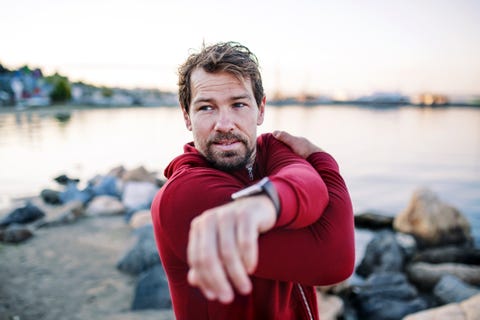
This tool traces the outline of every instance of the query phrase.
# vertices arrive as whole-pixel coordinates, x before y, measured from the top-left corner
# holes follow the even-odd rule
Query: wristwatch
[[[233,200],[241,198],[260,194],[264,193],[270,198],[274,205],[278,219],[280,212],[280,202],[277,191],[276,191],[275,187],[268,177],[264,177],[263,179],[256,183],[250,186],[240,190],[232,194],[231,197]]]

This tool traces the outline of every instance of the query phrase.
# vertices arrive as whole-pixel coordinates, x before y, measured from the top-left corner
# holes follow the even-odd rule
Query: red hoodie
[[[354,234],[352,206],[346,186],[339,173],[338,166],[333,158],[325,152],[314,153],[305,161],[268,133],[257,138],[257,150],[253,173],[244,169],[232,172],[226,172],[216,169],[190,144],[185,145],[183,154],[173,160],[164,172],[168,180],[156,196],[151,207],[155,235],[162,262],[167,275],[176,319],[319,319],[314,286],[334,284],[348,278],[353,271],[354,259]],[[229,202],[231,194],[258,181],[268,175],[280,197],[281,211],[274,228],[259,237],[259,260],[257,268],[251,278],[253,289],[249,295],[236,294],[233,302],[227,305],[205,299],[200,290],[189,285],[187,279],[188,267],[186,253],[190,223],[194,217],[209,209]]]

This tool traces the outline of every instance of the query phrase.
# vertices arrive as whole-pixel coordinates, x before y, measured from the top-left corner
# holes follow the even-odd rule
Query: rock
[[[155,173],[148,172],[143,166],[140,166],[140,167],[130,170],[125,171],[122,176],[123,181],[127,182],[127,181],[148,182],[155,183],[156,181]]]
[[[79,190],[77,186],[77,183],[73,182],[67,182],[66,187],[64,191],[60,192],[59,197],[61,201],[61,203],[67,203],[73,201],[80,201],[85,204],[89,202],[93,197],[94,196],[92,192],[87,188],[83,190]]]
[[[398,232],[396,232],[395,235],[396,240],[398,244],[402,249],[405,254],[406,258],[409,259],[417,252],[418,248],[417,243],[415,239],[412,235],[404,233]]]
[[[384,273],[374,274],[368,278],[364,285],[355,287],[353,292],[354,296],[352,304],[356,307],[358,313],[359,319],[371,319],[394,320],[398,320],[411,313],[426,309],[428,305],[426,301],[418,296],[418,292],[407,280],[404,274],[397,272],[382,272]]]
[[[392,229],[393,223],[394,218],[392,217],[373,212],[366,212],[354,216],[355,227],[360,228],[364,228],[373,230],[384,229]]]
[[[387,230],[385,230],[377,233],[367,246],[363,259],[356,269],[356,273],[361,276],[366,277],[375,272],[390,271],[399,271],[403,269],[404,259],[404,253],[398,244],[394,233]]]
[[[86,214],[94,216],[99,215],[114,215],[123,214],[125,211],[125,207],[116,197],[103,195],[96,197],[88,203],[86,210]]]
[[[135,294],[132,306],[132,310],[153,309],[164,309],[171,308],[171,300],[167,280],[162,265],[156,265],[140,275],[135,291]]]
[[[441,320],[445,319],[446,320],[466,320],[464,312],[458,304],[450,304],[444,306],[414,313],[405,317],[403,320],[437,320],[435,319]]]
[[[476,285],[480,285],[480,266],[450,263],[432,264],[421,262],[411,263],[407,268],[407,273],[410,280],[422,289],[430,290],[437,284],[441,277],[448,274],[452,275],[469,284]]]
[[[110,170],[107,175],[114,176],[118,178],[121,178],[125,172],[126,170],[124,166],[120,165],[120,166],[115,167],[111,169]]]
[[[319,310],[319,318],[323,320],[335,320],[339,318],[344,312],[344,305],[342,299],[334,295],[330,295],[317,291],[317,302]]]
[[[40,195],[44,202],[48,204],[56,205],[57,204],[61,204],[62,202],[60,198],[60,192],[58,191],[53,190],[49,189],[45,189],[41,191]]]
[[[479,309],[480,301],[480,295],[476,295],[460,303],[460,305],[466,316],[466,320],[476,320],[480,319],[480,307]]]
[[[83,203],[80,201],[72,201],[60,206],[55,208],[47,212],[47,216],[45,220],[40,223],[37,227],[50,227],[62,225],[72,223],[82,216],[84,216],[85,210]]]
[[[102,176],[98,175],[90,180],[86,190],[88,190],[94,197],[102,195],[107,195],[116,197],[120,198],[121,194],[120,187],[120,180],[117,176],[110,175]]]
[[[404,320],[434,320],[438,319],[459,320],[476,320],[480,319],[480,308],[478,307],[480,304],[480,294],[472,297],[460,303],[452,303],[444,306],[423,311],[412,314],[404,318]]]
[[[33,236],[33,233],[29,227],[22,225],[15,224],[11,224],[5,229],[0,229],[0,241],[10,243],[17,243],[22,242],[28,239]]]
[[[75,178],[75,179],[70,178],[64,174],[61,175],[56,177],[54,180],[55,181],[61,185],[66,185],[70,183],[72,183],[77,184],[80,180]]]
[[[36,206],[28,202],[24,207],[16,208],[4,218],[0,220],[0,228],[4,228],[11,224],[24,224],[29,223],[42,218],[45,216],[45,213]]]
[[[451,244],[460,244],[472,241],[469,222],[458,210],[440,201],[436,195],[431,191],[426,189],[420,189],[415,192],[407,208],[394,218],[394,229],[398,231],[414,235],[422,246],[437,246]]]
[[[122,203],[128,208],[149,207],[154,197],[158,190],[158,188],[155,183],[151,182],[141,181],[127,181],[124,186],[122,196]]]
[[[442,302],[442,304],[452,303],[456,302],[460,302],[480,293],[480,289],[473,286],[467,284],[456,277],[451,275],[444,275],[440,280],[435,286],[433,290],[434,296]]]
[[[448,262],[477,265],[480,265],[480,249],[472,247],[446,246],[448,247],[431,248],[418,253],[411,260],[415,262],[442,263],[446,263]]]
[[[152,225],[148,225],[136,230],[135,233],[137,237],[137,242],[131,249],[127,251],[117,264],[117,269],[130,274],[136,275],[151,268],[151,267],[161,263],[154,237]]]
[[[133,229],[137,229],[144,226],[151,224],[152,224],[152,219],[150,210],[141,210],[134,213],[131,218],[129,224]]]

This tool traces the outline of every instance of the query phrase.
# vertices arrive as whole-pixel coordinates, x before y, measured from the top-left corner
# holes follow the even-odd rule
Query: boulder
[[[103,196],[99,196],[90,201],[87,206],[85,211],[87,215],[95,216],[100,215],[117,215],[125,213],[125,207],[116,197],[104,195]]]
[[[0,229],[0,241],[10,243],[19,243],[24,241],[28,239],[33,236],[33,233],[30,228],[24,225],[12,224],[5,229]]]
[[[465,283],[458,278],[452,275],[444,275],[440,280],[435,286],[433,290],[434,296],[443,304],[453,303],[456,302],[460,302],[478,294],[480,294],[480,288],[475,287]]]
[[[117,264],[117,269],[124,272],[134,275],[136,275],[151,268],[151,267],[161,263],[155,242],[152,225],[147,225],[136,230],[135,234],[137,237],[137,241],[135,245],[127,251]]]
[[[404,274],[397,272],[381,272],[383,273],[374,274],[369,277],[364,285],[356,286],[353,290],[353,300],[352,304],[356,307],[359,319],[366,319],[399,320],[407,315],[427,308],[428,304],[423,298],[419,297],[417,290],[408,282]]]
[[[54,181],[55,181],[61,185],[66,185],[70,183],[72,183],[77,184],[80,180],[76,178],[71,178],[64,174],[61,175],[56,177],[55,176]]]
[[[124,184],[122,196],[122,202],[126,208],[130,208],[149,207],[154,197],[158,190],[156,183],[145,181],[129,181]]]
[[[470,225],[466,218],[455,208],[440,201],[438,197],[431,191],[427,189],[420,189],[415,192],[408,206],[405,210],[395,217],[393,225],[395,230],[414,235],[422,246],[436,246],[452,244],[460,244],[472,241]]]
[[[466,300],[461,302],[460,305],[466,316],[466,320],[476,320],[480,319],[480,307],[479,309],[480,303],[480,294],[478,294]]]
[[[434,320],[438,319],[459,320],[476,320],[480,319],[480,293],[460,303],[453,303],[443,306],[411,314],[404,318],[403,320]]]
[[[40,219],[44,217],[45,213],[40,209],[36,206],[28,202],[25,206],[17,208],[10,212],[7,216],[0,220],[0,228],[4,228],[12,224],[26,224]]]
[[[319,318],[323,320],[335,320],[342,316],[344,312],[344,306],[343,301],[340,297],[333,295],[326,294],[320,291],[317,291],[317,301],[319,312]]]
[[[63,203],[62,202],[60,198],[60,192],[55,190],[47,189],[45,189],[41,191],[40,196],[45,203],[54,205],[59,204]]]
[[[94,196],[92,192],[87,188],[82,190],[78,189],[77,183],[73,182],[69,181],[71,182],[67,182],[64,191],[60,192],[59,196],[61,203],[67,203],[73,201],[80,201],[85,204],[89,202],[93,197]]]
[[[419,252],[411,259],[415,262],[442,263],[446,263],[448,262],[465,264],[480,265],[480,249],[472,247],[446,246],[447,247],[432,248]]]
[[[392,229],[393,225],[393,217],[374,212],[363,212],[365,213],[358,214],[354,216],[355,227],[360,228],[364,228],[372,230],[385,229]]]
[[[61,206],[57,206],[47,211],[46,218],[40,223],[35,227],[50,227],[62,225],[72,223],[81,217],[84,216],[85,210],[83,203],[80,201],[71,201]]]
[[[403,269],[404,259],[404,254],[401,248],[398,244],[394,232],[387,230],[385,230],[377,233],[367,246],[363,259],[356,269],[356,273],[361,276],[366,277],[373,273],[385,271],[400,271]]]
[[[171,308],[171,299],[167,280],[162,265],[156,265],[140,275],[135,289],[134,298],[132,305],[132,310],[153,309],[164,309]]]
[[[124,171],[122,176],[122,180],[126,182],[129,181],[146,182],[150,182],[155,183],[156,181],[156,174],[148,171],[142,166],[141,166],[134,169]]]
[[[129,224],[133,229],[137,229],[144,226],[151,224],[152,224],[152,219],[150,210],[146,209],[145,210],[141,210],[134,213],[130,219]]]
[[[102,195],[108,195],[120,198],[121,195],[120,180],[119,178],[113,175],[104,175],[106,176],[97,175],[89,181],[89,184],[86,189],[91,193],[94,197]]]
[[[476,285],[480,285],[480,266],[469,265],[452,263],[432,264],[421,262],[411,263],[407,268],[407,272],[409,279],[419,287],[426,290],[431,290],[440,280],[445,275],[450,274],[469,284]]]

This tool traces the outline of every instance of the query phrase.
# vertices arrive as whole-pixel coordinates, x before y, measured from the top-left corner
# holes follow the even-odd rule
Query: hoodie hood
[[[184,145],[184,152],[182,155],[178,156],[171,161],[164,171],[164,176],[168,179],[177,171],[183,168],[192,167],[212,167],[209,163],[198,151],[194,146],[193,141]]]

